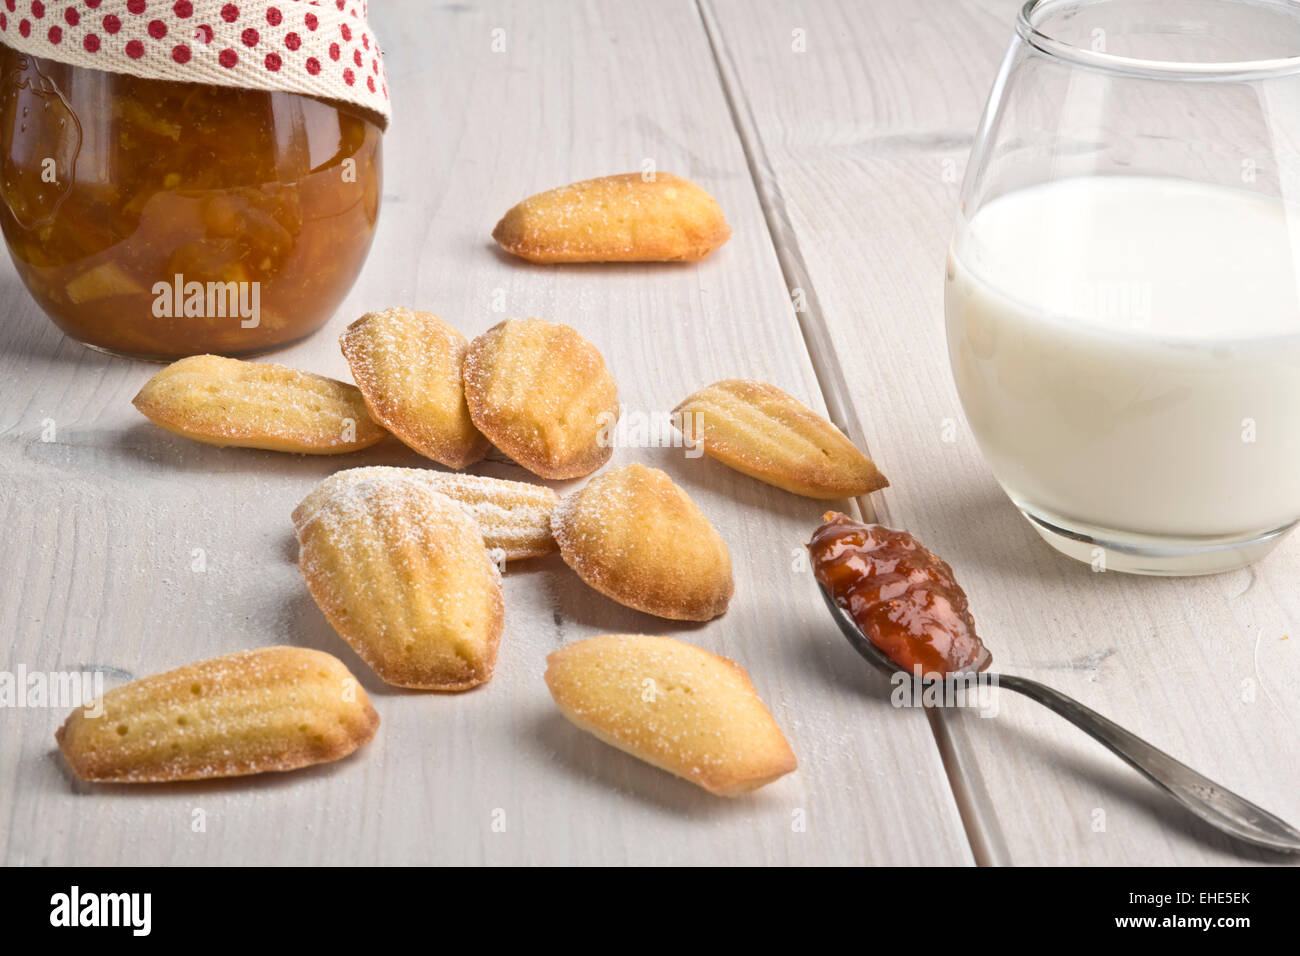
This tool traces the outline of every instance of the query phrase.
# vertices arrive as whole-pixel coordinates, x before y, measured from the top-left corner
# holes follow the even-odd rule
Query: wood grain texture
[[[422,463],[393,442],[333,462],[194,444],[156,429],[131,409],[130,398],[156,368],[101,356],[65,340],[40,316],[7,263],[0,267],[0,630],[6,641],[3,669],[107,668],[112,682],[243,648],[288,642],[336,653],[362,680],[384,722],[375,741],[343,763],[280,776],[179,787],[89,787],[72,782],[53,747],[61,709],[0,711],[0,859],[9,864],[622,863],[970,863],[973,855],[925,715],[894,711],[861,663],[834,633],[796,557],[823,508],[674,449],[618,449],[613,465],[637,459],[670,472],[715,523],[734,555],[738,592],[728,615],[703,627],[682,627],[621,608],[581,584],[554,555],[506,573],[506,628],[495,679],[458,697],[400,693],[379,682],[332,631],[299,581],[289,512],[318,479],[343,466]],[[364,310],[400,304],[433,310],[471,337],[508,315],[535,315],[572,324],[604,351],[630,412],[666,411],[702,384],[736,375],[770,380],[818,409],[824,406],[698,10],[692,3],[447,4],[386,0],[372,12],[387,55],[396,116],[386,142],[386,198],[377,242],[361,281],[327,329],[274,360],[347,380],[336,335]],[[740,801],[722,801],[600,744],[560,718],[542,681],[545,654],[571,640],[602,632],[672,633],[743,664],[800,758],[799,771]],[[719,199],[736,234],[702,265],[539,268],[501,255],[488,236],[498,216],[522,197],[571,180],[640,168],[645,160],[701,183]],[[475,470],[521,479],[518,467],[492,462]],[[879,388],[860,400],[875,420]]]
[[[1300,601],[1293,584],[1300,570],[1300,538],[1292,538],[1258,566],[1232,574],[1177,580],[1094,573],[1044,545],[997,487],[966,427],[949,372],[943,330],[942,277],[966,154],[1021,0],[919,0],[913,3],[779,2],[756,5],[739,0],[702,0],[702,8],[764,197],[787,263],[793,263],[818,298],[804,319],[828,402],[850,408],[848,426],[892,480],[877,509],[894,524],[908,528],[956,567],[998,669],[1034,677],[1067,692],[1284,818],[1300,820],[1300,707],[1292,691],[1300,680]],[[1287,860],[1234,846],[1187,815],[1093,741],[1029,701],[1003,693],[995,720],[957,712],[935,723],[982,862],[1032,864],[1215,864]],[[795,30],[803,31],[806,53],[791,48]]]

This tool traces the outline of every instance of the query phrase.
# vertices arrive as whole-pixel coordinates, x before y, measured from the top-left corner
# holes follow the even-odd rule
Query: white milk
[[[1062,180],[1008,193],[982,207],[955,243],[947,273],[947,331],[953,370],[968,420],[992,470],[1018,505],[1074,532],[1101,530],[1177,538],[1244,536],[1285,526],[1300,517],[1300,208],[1240,190],[1160,177],[1100,176]]]

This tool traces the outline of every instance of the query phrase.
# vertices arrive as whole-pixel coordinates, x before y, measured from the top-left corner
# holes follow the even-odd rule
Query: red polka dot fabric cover
[[[0,42],[24,53],[78,66],[157,79],[292,92],[347,102],[372,111],[386,128],[391,114],[385,72],[379,45],[366,20],[366,0],[0,0]]]

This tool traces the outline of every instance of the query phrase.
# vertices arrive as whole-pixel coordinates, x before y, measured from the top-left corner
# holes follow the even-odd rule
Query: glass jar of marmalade
[[[374,235],[381,199],[381,129],[363,110],[296,94],[147,79],[58,63],[0,47],[0,226],[19,275],[40,306],[67,335],[94,348],[150,359],[169,359],[197,353],[248,355],[281,347],[314,332],[330,318],[361,269]]]

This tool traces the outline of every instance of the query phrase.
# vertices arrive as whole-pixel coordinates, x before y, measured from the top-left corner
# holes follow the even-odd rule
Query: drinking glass
[[[1289,0],[1035,0],[1022,8],[972,148],[946,274],[946,322],[951,367],[966,416],[991,471],[1013,502],[1048,544],[1097,568],[1162,575],[1209,573],[1242,567],[1268,552],[1300,519],[1300,178],[1300,4]]]

